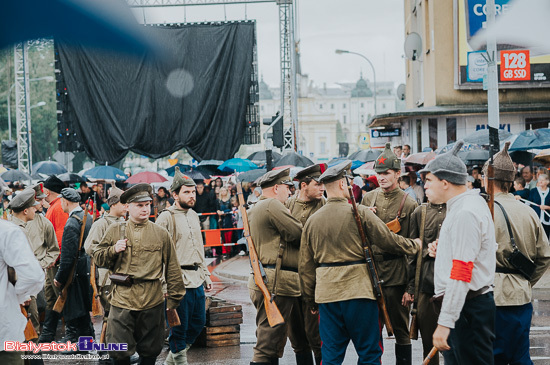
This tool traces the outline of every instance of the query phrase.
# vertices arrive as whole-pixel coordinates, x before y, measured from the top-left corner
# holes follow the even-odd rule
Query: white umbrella
[[[473,48],[478,50],[483,48],[486,45],[488,37],[495,37],[497,44],[502,44],[518,46],[514,48],[528,48],[532,56],[550,54],[550,16],[550,1],[546,0],[514,0],[509,5],[509,10],[497,17],[494,26],[488,29],[479,31],[472,39],[470,43]]]

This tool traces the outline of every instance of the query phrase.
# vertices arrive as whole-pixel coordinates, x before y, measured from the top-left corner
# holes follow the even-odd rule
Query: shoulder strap
[[[167,211],[169,211],[171,215],[172,220],[173,228],[172,236],[173,244],[176,245],[176,223],[174,215],[174,213],[171,209],[167,209]]]
[[[113,268],[113,272],[115,273],[120,269],[121,265],[122,258],[125,252],[128,250],[129,246],[127,245],[126,251],[123,251],[119,253],[117,260]],[[119,225],[119,240],[122,240],[126,238],[126,222],[120,222]],[[130,257],[131,259],[131,254]]]
[[[372,200],[370,207],[372,207],[370,208],[375,207],[376,200],[379,192],[377,188],[374,193],[373,202]]]
[[[400,204],[400,206],[397,214],[397,218],[399,218],[400,217],[405,203],[408,195],[410,194],[406,193],[405,194]]]
[[[418,252],[416,260],[415,283],[415,294],[414,299],[415,305],[418,301],[418,298],[420,290],[420,282],[421,270],[423,254],[423,249],[425,233],[425,225],[427,210],[427,205],[422,203],[421,208],[421,215],[420,232],[419,237],[422,242],[422,246]]]
[[[518,250],[518,248],[515,242],[515,241],[511,228],[510,224],[509,219],[505,210],[501,203],[495,200],[494,203],[498,205],[500,208],[504,216],[506,223],[507,227],[511,242],[512,247],[514,250]]]

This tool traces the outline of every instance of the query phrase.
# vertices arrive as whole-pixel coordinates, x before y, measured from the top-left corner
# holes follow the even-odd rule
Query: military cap
[[[151,185],[146,183],[141,183],[133,186],[129,189],[122,193],[120,197],[120,202],[124,204],[129,203],[133,203],[150,201],[152,200],[151,196],[153,192]]]
[[[172,183],[169,189],[173,192],[182,186],[196,186],[196,184],[193,179],[181,173],[179,168],[180,167],[176,166],[175,171],[174,178]]]
[[[382,154],[380,154],[375,162],[375,167],[374,169],[376,173],[386,172],[386,171],[391,169],[394,170],[401,170],[401,160],[395,155],[391,149],[391,145],[388,141],[385,146],[385,148]]]
[[[285,168],[287,169],[275,170],[269,171],[257,180],[258,183],[262,189],[272,187],[272,186],[284,184],[290,186],[294,186],[289,176],[290,168]]]
[[[26,188],[14,197],[9,204],[9,208],[21,211],[23,210],[40,204],[35,200],[35,190],[32,188]]]
[[[307,167],[298,172],[293,179],[299,181],[308,177],[309,177],[316,181],[317,182],[319,182],[319,178],[321,174],[325,172],[327,168],[327,165],[323,163],[324,164],[315,164]]]
[[[493,156],[494,178],[496,180],[507,182],[513,182],[516,174],[516,170],[514,166],[513,162],[508,152],[509,147],[511,143],[507,141],[504,146],[502,150]],[[490,160],[488,160],[484,165],[482,171],[486,176]]]
[[[464,144],[463,140],[460,141],[456,142],[452,150],[443,154],[439,155],[434,159],[430,161],[419,173],[431,173],[441,180],[445,180],[456,185],[466,185],[468,175],[466,166],[462,160],[458,157],[458,153]]]
[[[110,189],[109,197],[108,195],[107,203],[109,207],[116,204],[120,202],[120,198],[123,192],[124,191],[114,186]]]
[[[71,188],[62,188],[60,197],[66,199],[67,201],[74,202],[79,202],[81,201],[81,197],[80,195],[75,189]]]
[[[60,194],[63,188],[64,189],[65,188],[65,184],[58,178],[54,175],[52,175],[46,179],[43,186],[49,190],[56,193]]]
[[[328,168],[320,177],[320,181],[323,183],[330,183],[338,180],[343,178],[350,173],[352,162],[351,160],[346,160],[338,164]]]
[[[36,194],[36,199],[41,199],[46,198],[46,195],[43,190],[43,183],[41,183],[34,185],[32,188],[35,190]]]

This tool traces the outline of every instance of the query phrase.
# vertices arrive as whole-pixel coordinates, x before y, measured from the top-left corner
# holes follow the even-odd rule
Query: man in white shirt
[[[426,194],[430,202],[437,204],[447,203],[447,216],[442,225],[437,247],[437,255],[435,263],[435,295],[433,299],[442,301],[441,311],[438,320],[438,326],[433,336],[433,345],[442,351],[446,365],[463,364],[477,364],[490,365],[494,363],[493,352],[493,343],[495,336],[495,305],[493,293],[496,259],[496,249],[495,230],[491,214],[486,203],[479,194],[479,189],[468,190],[466,186],[467,168],[457,155],[464,141],[458,141],[452,151],[441,155],[431,161],[422,172],[426,172]]]

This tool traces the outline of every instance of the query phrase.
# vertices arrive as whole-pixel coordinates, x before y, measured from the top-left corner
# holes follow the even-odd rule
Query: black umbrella
[[[78,183],[87,182],[87,179],[77,174],[73,173],[63,173],[56,176],[61,180],[61,181],[71,183]]]
[[[282,156],[274,165],[274,167],[290,165],[300,167],[305,167],[315,164],[310,159],[297,153],[294,150],[289,152],[285,152]]]
[[[9,170],[5,172],[1,175],[1,176],[4,181],[12,182],[13,181],[27,181],[32,180],[31,176],[29,174],[19,170]]]
[[[382,149],[378,150],[366,149],[364,150],[359,150],[351,154],[347,157],[347,159],[352,160],[358,160],[364,162],[368,162],[375,161],[382,152]]]
[[[39,173],[49,175],[55,175],[60,174],[67,173],[67,169],[61,164],[55,161],[41,161],[41,162],[34,163],[32,167],[32,171],[35,173]]]
[[[191,170],[192,167],[189,165],[178,163],[166,169],[165,170],[169,176],[174,176],[176,167],[180,167],[179,168],[181,172],[185,172]]]
[[[206,173],[195,170],[189,170],[191,171],[186,171],[184,174],[194,180],[204,180],[209,178],[210,176],[207,174]]]
[[[465,163],[465,164],[469,166],[474,165],[481,165],[485,163],[489,158],[489,151],[487,150],[473,150],[469,151],[459,151],[458,155]]]
[[[265,169],[254,169],[256,170],[251,170],[238,175],[238,180],[242,182],[253,182],[266,173],[268,171]]]
[[[534,157],[537,156],[535,155],[537,154],[526,151],[514,151],[509,153],[510,156],[513,162],[524,165],[524,166],[531,165]]]
[[[266,156],[266,152],[264,151],[256,151],[247,157],[247,159],[252,161],[256,163],[259,162],[265,162],[267,161]],[[275,161],[282,157],[282,155],[274,151],[272,151],[272,160]]]
[[[463,138],[464,142],[466,143],[482,145],[490,145],[489,138],[489,129],[480,129],[470,134]],[[499,129],[498,132],[499,141],[503,141],[509,139],[512,135],[511,133],[506,131],[502,129]]]

